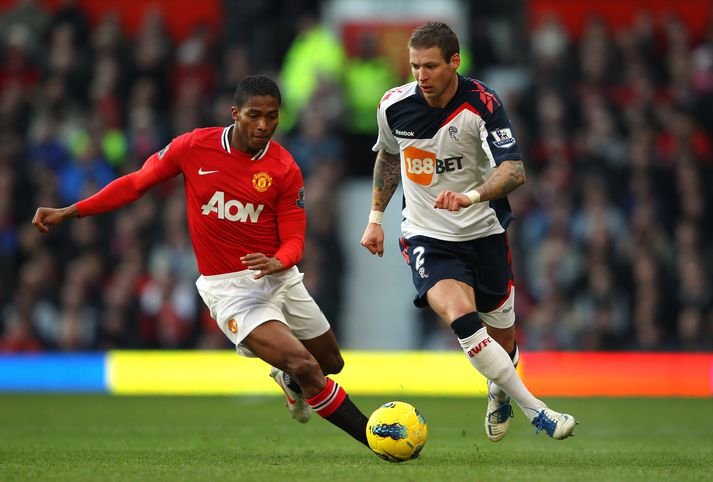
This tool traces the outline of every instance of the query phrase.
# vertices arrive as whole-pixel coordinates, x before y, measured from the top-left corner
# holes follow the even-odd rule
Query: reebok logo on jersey
[[[404,137],[414,137],[415,134],[414,131],[403,131],[398,129],[394,129],[396,130],[394,131],[396,135]]]
[[[420,185],[429,186],[432,182],[434,174],[442,174],[459,170],[463,168],[462,162],[463,156],[455,156],[442,159],[438,159],[434,153],[413,147],[409,147],[404,150],[405,173],[410,180]]]
[[[497,129],[491,133],[491,134],[495,140],[494,145],[499,148],[505,148],[510,147],[516,143],[516,141],[512,134],[511,130],[508,128],[501,129]]]
[[[256,207],[251,203],[244,204],[237,200],[231,200],[225,203],[224,196],[224,192],[217,190],[208,203],[202,206],[202,214],[206,216],[215,211],[219,219],[225,219],[232,221],[246,222],[248,221],[254,223],[258,222],[259,216],[265,205],[260,204]]]
[[[492,342],[492,338],[488,337],[487,338],[483,340],[465,353],[471,358],[473,357],[477,354],[490,343]]]
[[[200,176],[219,172],[220,171],[216,170],[205,171],[201,168],[199,168],[198,173]]]

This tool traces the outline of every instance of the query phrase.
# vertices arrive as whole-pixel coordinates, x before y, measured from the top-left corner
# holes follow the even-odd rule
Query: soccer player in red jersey
[[[199,293],[223,332],[234,343],[239,354],[258,357],[273,366],[271,375],[285,392],[288,406],[294,418],[301,422],[308,421],[312,410],[366,445],[366,417],[353,403],[341,387],[325,375],[340,372],[344,364],[337,342],[328,322],[302,283],[302,275],[295,265],[302,257],[306,225],[302,174],[289,152],[271,139],[278,125],[281,96],[278,84],[264,76],[248,76],[237,85],[231,114],[234,122],[231,126],[197,129],[176,138],[162,150],[149,157],[141,169],[117,179],[91,197],[64,208],[38,207],[32,222],[40,232],[47,234],[49,227],[70,218],[90,216],[114,210],[139,199],[151,186],[183,173],[187,208],[188,225],[201,276],[196,283]]]

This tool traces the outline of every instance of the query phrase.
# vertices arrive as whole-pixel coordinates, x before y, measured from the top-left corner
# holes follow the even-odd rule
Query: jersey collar
[[[224,128],[221,137],[221,143],[223,148],[227,153],[232,154],[230,142],[230,138],[232,133],[232,129],[234,128],[234,124]],[[269,140],[265,147],[259,151],[253,156],[252,155],[251,160],[259,160],[263,158],[269,149],[271,142]]]
[[[453,96],[446,105],[445,107],[441,108],[436,107],[432,107],[429,105],[420,89],[418,87],[418,82],[414,83],[416,97],[424,104],[428,107],[432,109],[446,110],[455,102],[457,102],[459,98],[465,91],[466,79],[457,72],[457,80],[458,84]]]

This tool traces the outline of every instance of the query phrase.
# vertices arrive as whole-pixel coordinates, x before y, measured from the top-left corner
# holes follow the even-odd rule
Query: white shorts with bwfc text
[[[196,282],[198,292],[209,309],[212,317],[226,336],[234,343],[239,354],[246,356],[256,356],[241,344],[244,338],[259,325],[267,321],[276,320],[285,323],[298,339],[310,339],[324,334],[330,326],[327,320],[302,283],[303,275],[295,266],[287,270],[257,279],[253,279],[256,273],[250,270],[211,276],[200,276]]]

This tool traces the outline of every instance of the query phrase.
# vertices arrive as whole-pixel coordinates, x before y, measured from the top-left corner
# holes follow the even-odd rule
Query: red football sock
[[[349,398],[346,392],[335,382],[327,377],[327,382],[323,390],[315,396],[306,399],[308,405],[322,417],[346,432],[363,444],[369,446],[366,437],[366,427],[368,419],[356,406]]]

